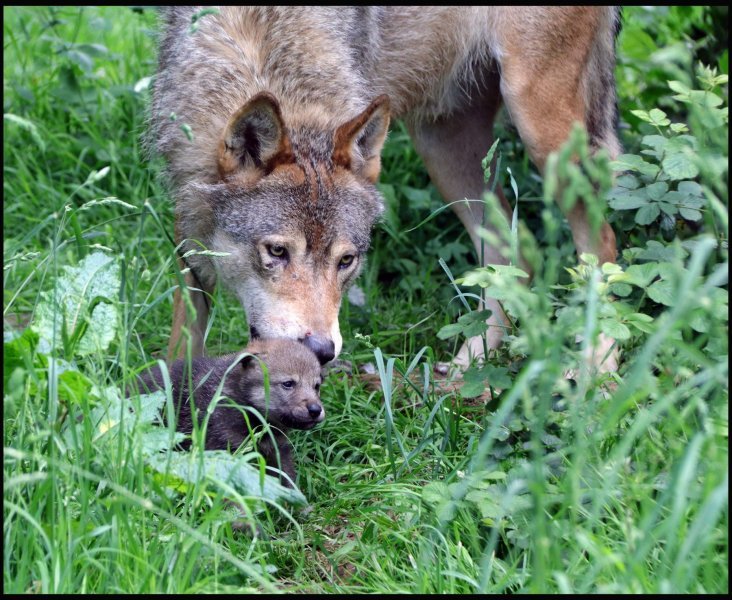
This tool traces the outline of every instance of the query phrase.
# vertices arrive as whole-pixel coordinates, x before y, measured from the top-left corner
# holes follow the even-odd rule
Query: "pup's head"
[[[269,423],[283,428],[310,429],[325,419],[325,410],[320,400],[319,393],[322,381],[321,366],[313,352],[298,342],[284,339],[255,340],[247,346],[246,351],[254,355],[244,357],[234,369],[241,369],[238,377],[227,377],[227,385],[232,385],[225,392],[232,398],[245,398],[247,404],[257,409]],[[269,377],[269,401],[266,397],[263,371],[260,364],[260,360],[266,365]]]
[[[214,185],[192,184],[188,193],[203,194],[213,209],[213,231],[207,247],[229,255],[213,258],[219,281],[236,294],[245,308],[253,339],[283,337],[301,341],[315,353],[322,365],[336,357],[343,346],[337,318],[343,292],[359,273],[369,244],[371,228],[383,209],[383,201],[375,185],[380,167],[380,153],[389,124],[388,97],[379,96],[360,114],[333,128],[287,128],[276,99],[268,93],[259,93],[234,114],[223,131],[218,151],[219,183]]]

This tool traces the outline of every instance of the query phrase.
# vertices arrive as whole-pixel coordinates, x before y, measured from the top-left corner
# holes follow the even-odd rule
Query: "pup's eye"
[[[344,255],[340,260],[338,266],[339,269],[343,269],[347,268],[352,265],[355,259],[355,255],[347,254],[349,255]]]
[[[283,259],[287,257],[287,251],[285,247],[281,245],[274,244],[267,246],[268,253],[273,257]]]
[[[316,392],[319,392],[320,388],[320,384],[316,384],[314,389],[315,389]]]
[[[295,387],[296,383],[294,380],[289,380],[284,382],[283,383],[282,381],[281,386],[286,389],[291,389]]]

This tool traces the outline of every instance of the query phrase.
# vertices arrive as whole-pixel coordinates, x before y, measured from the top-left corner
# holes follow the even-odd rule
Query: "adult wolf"
[[[152,130],[157,148],[167,159],[176,209],[176,238],[184,251],[204,247],[228,256],[189,255],[184,261],[196,316],[187,313],[179,291],[176,296],[169,356],[182,355],[182,327],[188,325],[194,355],[201,355],[210,293],[219,279],[244,305],[253,336],[295,338],[309,346],[324,364],[342,349],[337,316],[343,291],[356,276],[369,243],[371,227],[382,211],[382,200],[375,186],[390,116],[403,118],[431,177],[446,201],[481,197],[485,187],[480,162],[493,142],[492,123],[503,102],[534,162],[542,169],[549,153],[561,147],[575,121],[586,126],[592,146],[617,155],[619,147],[615,131],[614,44],[620,13],[609,7],[225,7],[204,13],[195,7],[165,8],[157,78],[152,108]],[[616,260],[615,235],[606,222],[593,237],[581,201],[567,215],[578,252],[593,252],[604,262]],[[452,204],[477,248],[483,211],[476,202]],[[499,305],[490,300],[489,347],[498,346],[507,320]],[[482,344],[466,343],[455,361],[461,364],[481,353]],[[484,251],[486,263],[505,263],[499,247]],[[192,130],[192,140],[180,129],[183,122]],[[613,356],[603,368],[615,369]]]

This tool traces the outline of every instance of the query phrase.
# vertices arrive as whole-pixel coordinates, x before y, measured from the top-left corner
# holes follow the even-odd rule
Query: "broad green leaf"
[[[491,494],[487,493],[487,490],[478,489],[476,490],[472,490],[465,496],[465,500],[475,505],[480,511],[482,519],[491,519],[492,526],[496,526],[494,519],[498,518],[498,517],[501,512],[500,503]]]
[[[651,122],[650,114],[646,111],[638,109],[637,109],[629,111],[631,112],[631,113],[643,121],[647,122]]]
[[[512,386],[512,380],[508,374],[508,369],[505,367],[496,367],[498,366],[488,364],[484,366],[486,372],[488,377],[488,382],[492,387],[500,389],[506,389]]]
[[[622,280],[642,288],[648,287],[658,274],[658,264],[653,262],[649,263],[631,265],[625,269],[625,278]]]
[[[656,204],[652,204],[641,207],[636,214],[635,219],[636,223],[643,225],[648,225],[653,222],[657,219],[660,213],[660,207]]]
[[[679,94],[688,96],[692,90],[687,86],[679,81],[672,80],[667,82],[670,89],[678,93]]]
[[[68,49],[63,52],[70,60],[76,64],[86,73],[90,73],[94,65],[93,60],[87,53],[73,49]]]
[[[678,208],[674,204],[670,204],[666,202],[658,202],[659,207],[662,212],[671,217],[674,217],[678,212]]]
[[[135,407],[135,411],[138,421],[142,423],[154,423],[157,419],[163,408],[166,398],[165,392],[161,390],[156,390],[150,393],[139,395],[139,405],[132,401],[131,404]]]
[[[458,322],[464,325],[468,325],[473,323],[482,322],[486,320],[491,315],[491,311],[487,309],[477,311],[471,311],[463,315],[458,318]]]
[[[428,504],[436,504],[445,500],[450,500],[451,495],[447,484],[441,481],[432,481],[423,488],[422,493],[422,500]]]
[[[606,262],[601,265],[601,270],[603,274],[608,275],[618,274],[623,273],[623,268],[615,263]]]
[[[690,93],[691,102],[700,106],[711,108],[718,107],[723,103],[723,99],[719,96],[711,92],[694,90]]]
[[[467,337],[472,337],[482,335],[487,329],[486,319],[491,315],[491,310],[482,310],[480,311],[472,311],[458,318],[457,324],[449,324],[441,328],[437,335],[439,339],[446,339],[462,333]]]
[[[85,375],[74,369],[69,369],[61,373],[58,379],[58,388],[59,398],[69,405],[73,405],[80,404],[85,397],[87,397],[92,387],[92,383]]]
[[[659,109],[653,107],[649,112],[650,123],[659,127],[669,126],[670,120],[667,118],[666,113]]]
[[[399,191],[409,200],[409,206],[414,206],[415,210],[422,209],[429,210],[432,202],[432,196],[429,189],[425,188],[416,188],[404,185],[399,187]]]
[[[633,190],[639,188],[640,182],[636,176],[630,174],[626,174],[618,177],[616,181],[616,187],[611,194],[613,194],[617,191],[618,192],[622,192],[626,190]]]
[[[699,171],[689,155],[684,152],[674,152],[666,155],[662,161],[662,167],[671,179],[675,180],[692,178],[697,176]]]
[[[654,319],[650,316],[643,313],[631,313],[624,316],[624,318],[628,324],[645,333],[651,333],[656,329],[653,323]]]
[[[657,281],[647,288],[647,294],[653,301],[666,306],[673,306],[675,299],[675,288],[671,281],[664,280]]]
[[[75,349],[75,355],[82,356],[106,350],[117,332],[118,312],[116,301],[120,286],[119,265],[117,259],[98,250],[86,256],[77,266],[63,266],[63,272],[56,282],[55,289],[41,293],[41,301],[37,308],[32,326],[39,336],[39,351],[48,354],[52,347],[62,348],[62,321],[65,320],[67,335],[82,334]],[[93,306],[91,315],[87,314]]]
[[[647,61],[649,56],[659,49],[652,37],[644,30],[642,25],[635,23],[630,23],[624,29],[624,34],[619,40],[622,45],[621,50],[623,56],[640,61]]]
[[[663,136],[659,135],[647,135],[642,138],[641,144],[652,148],[654,157],[660,157],[667,142],[667,138]]]
[[[510,265],[490,264],[486,266],[494,271],[498,275],[508,277],[527,278],[530,276],[525,271],[517,267]]]
[[[615,170],[620,171],[628,170],[640,172],[641,173],[653,177],[659,172],[659,167],[643,160],[640,156],[632,154],[620,154],[616,160],[610,162],[610,167]]]
[[[703,309],[696,309],[692,312],[688,321],[689,325],[693,330],[698,332],[703,333],[707,332],[709,328],[709,318]]]
[[[646,186],[645,190],[647,195],[650,199],[654,200],[658,200],[664,196],[668,190],[668,184],[664,182],[657,182]]]
[[[193,452],[174,452],[168,455],[163,453],[150,455],[147,459],[148,464],[161,473],[169,473],[189,483],[195,484],[205,479],[213,484],[224,483],[243,495],[258,497],[277,502],[282,500],[298,505],[306,504],[307,500],[299,490],[285,487],[273,476],[262,474],[259,468],[246,461],[242,455],[234,455],[226,451],[203,451],[204,459],[202,460]]]
[[[459,324],[447,324],[440,329],[437,333],[437,337],[442,340],[444,340],[459,334],[464,330],[463,326]]]
[[[704,199],[699,197],[690,195],[679,191],[670,191],[663,198],[663,202],[668,202],[688,208],[700,208],[705,205]]]
[[[680,181],[677,186],[679,192],[693,196],[697,196],[703,199],[703,191],[701,186],[697,183],[693,181]]]
[[[461,389],[461,396],[468,398],[474,397],[480,395],[489,385],[495,388],[502,389],[506,389],[511,386],[512,381],[508,374],[508,369],[504,367],[498,367],[489,364],[485,364],[480,367],[473,366],[466,371],[463,376],[464,384]]]
[[[464,274],[461,278],[455,278],[455,282],[461,285],[470,286],[478,285],[484,288],[490,284],[493,273],[485,268],[478,268]]]
[[[691,221],[697,221],[701,220],[702,216],[701,212],[695,209],[685,207],[681,207],[679,210],[680,215],[685,219]]]
[[[615,295],[621,297],[627,297],[632,291],[632,287],[626,283],[620,282],[610,284],[610,291]]]
[[[632,193],[622,195],[613,197],[608,200],[608,203],[610,207],[616,210],[628,210],[637,209],[648,204],[649,201],[644,192],[643,194]]]
[[[600,330],[606,335],[617,340],[624,340],[630,338],[630,330],[622,323],[613,318],[600,319]]]
[[[677,256],[677,250],[673,247],[667,246],[655,240],[649,240],[646,245],[646,248],[642,250],[638,253],[638,259],[653,261],[673,261]],[[677,258],[682,259],[686,257],[688,253],[685,250],[681,249],[681,253]]]
[[[33,358],[36,347],[38,343],[38,335],[30,328],[26,328],[22,333],[3,343],[3,369],[4,389],[7,389],[9,379],[11,374],[16,368],[30,366],[33,364]]]
[[[659,262],[658,265],[660,278],[671,281],[676,281],[681,277],[688,273],[688,270],[679,264],[672,262]],[[690,241],[696,241],[698,244],[698,240],[687,240]]]
[[[679,135],[668,140],[667,149],[668,152],[684,151],[693,150],[697,150],[699,145],[695,136],[691,135]]]
[[[176,431],[172,433],[165,427],[152,427],[141,434],[141,453],[144,458],[156,456],[161,452],[173,448],[187,437],[185,434]]]
[[[463,398],[471,398],[476,397],[483,393],[486,389],[488,383],[480,379],[476,379],[469,381],[465,381],[460,389],[460,393]]]

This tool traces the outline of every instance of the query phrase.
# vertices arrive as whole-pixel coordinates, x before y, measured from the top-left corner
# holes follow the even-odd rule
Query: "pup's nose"
[[[316,418],[321,414],[322,410],[322,408],[320,404],[314,403],[308,403],[307,407],[309,414],[312,418]]]
[[[323,365],[332,360],[335,356],[335,346],[332,340],[313,335],[307,335],[302,339],[300,340],[305,346],[315,353],[321,365]]]

